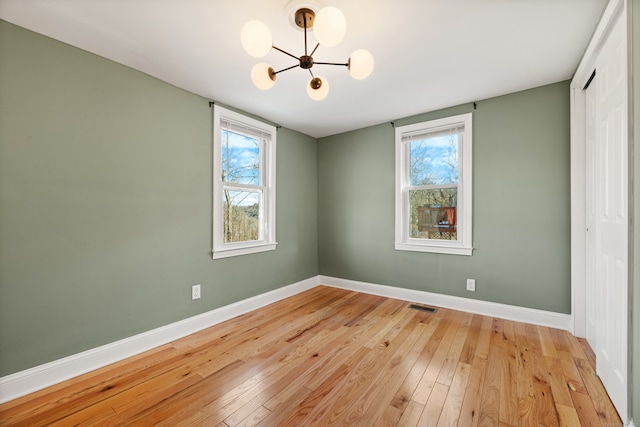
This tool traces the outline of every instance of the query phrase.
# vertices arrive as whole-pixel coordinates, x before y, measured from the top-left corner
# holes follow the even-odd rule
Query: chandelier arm
[[[299,61],[300,59],[300,58],[286,51],[275,46],[272,46],[272,48],[281,52]]]
[[[315,79],[315,77],[311,69],[309,68],[308,70],[313,80],[314,77]]]
[[[304,48],[305,56],[307,56],[307,21],[305,16],[304,21]]]
[[[324,65],[331,65],[344,66],[348,67],[349,65],[349,63],[343,63],[325,62],[314,62],[314,66],[315,64]]]
[[[298,64],[291,66],[278,71],[275,71],[274,74],[277,74],[291,69],[296,68],[300,66],[301,65]]]
[[[318,42],[315,47],[309,56],[313,56],[313,55],[320,45]]]

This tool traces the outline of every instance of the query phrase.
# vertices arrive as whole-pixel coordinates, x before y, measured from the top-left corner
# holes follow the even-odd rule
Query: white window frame
[[[399,126],[395,130],[396,185],[395,194],[395,249],[400,250],[471,256],[473,251],[472,242],[472,112],[460,115],[403,126]],[[459,167],[457,214],[457,240],[453,241],[430,239],[422,239],[412,238],[409,231],[410,215],[409,197],[410,181],[410,164],[409,141],[403,141],[403,137],[420,132],[428,133],[442,131],[448,128],[461,126],[464,128],[459,139],[458,155]]]
[[[275,250],[277,245],[276,238],[276,127],[214,104],[213,109],[213,248],[212,253],[213,259],[217,259]],[[223,124],[228,122],[239,128],[246,128],[251,136],[261,135],[262,143],[260,165],[260,186],[251,186],[233,183],[229,185],[222,183],[222,134]],[[262,195],[260,206],[261,214],[260,235],[258,240],[243,242],[224,243],[223,234],[223,206],[222,199],[225,185],[241,192],[242,190],[259,191]]]

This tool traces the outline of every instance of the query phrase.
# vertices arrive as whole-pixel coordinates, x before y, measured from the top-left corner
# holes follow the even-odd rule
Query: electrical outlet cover
[[[192,286],[192,300],[200,299],[201,297],[201,285],[199,284]]]
[[[469,291],[475,292],[476,288],[476,283],[475,279],[467,279],[466,290]]]

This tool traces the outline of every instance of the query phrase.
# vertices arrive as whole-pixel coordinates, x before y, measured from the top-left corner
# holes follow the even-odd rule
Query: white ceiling
[[[131,67],[209,99],[235,107],[314,137],[322,137],[421,113],[523,90],[571,78],[607,0],[211,0],[0,0],[0,18]],[[242,48],[239,34],[244,23],[254,18],[265,22],[272,31],[275,45],[297,55],[303,53],[303,35],[290,24],[286,11],[302,4],[314,6],[338,6],[347,19],[347,33],[343,43],[333,48],[319,48],[314,57],[315,61],[344,62],[356,48],[367,48],[374,56],[375,68],[368,80],[353,80],[344,67],[315,65],[313,73],[325,76],[330,84],[330,93],[324,101],[312,101],[305,92],[309,72],[296,69],[279,74],[276,85],[267,92],[253,87],[249,72],[255,63],[264,61],[279,69],[296,64],[295,60],[274,50],[264,59],[251,58]]]

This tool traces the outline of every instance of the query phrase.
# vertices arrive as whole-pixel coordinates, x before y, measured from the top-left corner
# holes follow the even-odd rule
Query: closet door
[[[597,372],[623,420],[628,419],[628,307],[629,261],[628,234],[629,230],[628,183],[628,129],[626,35],[626,22],[619,18],[607,39],[596,61],[595,134],[595,219],[594,288],[593,292],[595,316],[595,347]]]

